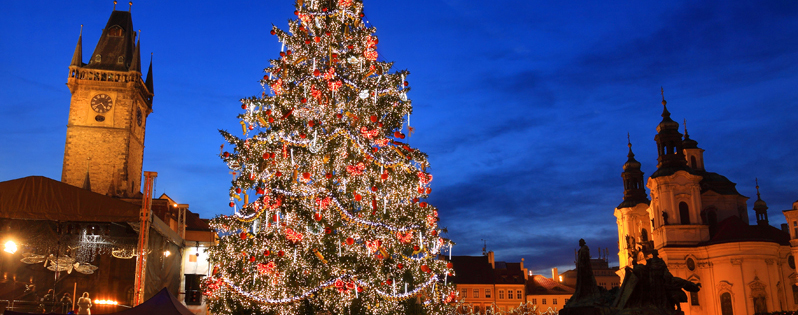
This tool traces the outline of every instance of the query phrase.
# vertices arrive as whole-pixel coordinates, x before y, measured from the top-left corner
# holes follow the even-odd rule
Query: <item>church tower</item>
[[[130,11],[118,11],[114,8],[93,53],[89,57],[88,64],[83,62],[82,49],[82,29],[69,69],[67,84],[72,95],[67,126],[67,133],[61,181],[77,187],[89,187],[92,191],[117,197],[130,197],[140,191],[144,142],[147,116],[152,112],[153,89],[151,60],[146,81],[142,79],[140,47],[134,30]]]
[[[701,215],[702,203],[700,182],[703,178],[690,168],[685,157],[684,142],[682,135],[678,130],[680,125],[670,118],[663,92],[663,119],[657,127],[657,134],[655,138],[658,148],[658,164],[657,169],[652,175],[647,184],[651,194],[651,206],[649,210],[652,221],[654,246],[657,250],[666,246],[676,246],[693,245],[709,240],[709,231],[706,225],[702,224]]]
[[[644,174],[641,170],[641,163],[634,158],[630,139],[628,145],[629,149],[627,162],[623,166],[622,178],[624,185],[624,199],[614,211],[618,227],[619,236],[619,263],[620,267],[631,266],[633,261],[645,260],[645,256],[653,247],[651,240],[651,227],[648,210],[650,202],[645,191]]]

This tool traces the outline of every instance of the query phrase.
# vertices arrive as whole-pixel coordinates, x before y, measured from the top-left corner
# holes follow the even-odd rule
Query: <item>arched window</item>
[[[694,170],[697,166],[697,164],[695,156],[691,156],[690,158],[691,166]]]
[[[689,225],[690,223],[690,216],[689,209],[688,205],[684,202],[680,202],[679,205],[680,223],[683,225]]]
[[[724,315],[733,315],[733,309],[732,304],[731,297],[730,293],[726,292],[722,294],[721,294],[720,298],[721,304],[721,314]]]
[[[122,28],[116,25],[113,25],[108,31],[108,35],[111,36],[117,37],[122,36]]]
[[[648,240],[648,233],[646,229],[642,229],[641,232],[641,241],[643,242],[647,242]]]

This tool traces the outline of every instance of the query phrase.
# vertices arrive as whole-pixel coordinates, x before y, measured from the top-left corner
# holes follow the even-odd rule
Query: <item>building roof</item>
[[[701,192],[702,194],[708,191],[713,191],[719,194],[724,195],[741,195],[736,189],[736,183],[732,182],[727,178],[717,173],[712,172],[700,171],[696,171],[695,173],[700,176],[702,176],[702,180],[700,182]]]
[[[140,207],[123,201],[41,176],[30,176],[8,181],[0,182],[0,218],[11,219],[92,222],[137,222],[139,219]]]
[[[131,14],[127,11],[113,11],[101,36],[94,51],[86,68],[95,69],[121,71],[128,71],[131,67],[134,61],[134,54],[136,47],[135,43],[136,33],[133,27]],[[99,60],[95,57],[99,55]],[[121,56],[122,63],[119,62]]]
[[[717,231],[713,237],[702,245],[708,245],[735,242],[771,242],[789,246],[790,244],[790,238],[789,234],[779,229],[769,225],[750,225],[737,216],[732,216],[719,223]]]
[[[526,283],[526,289],[527,295],[572,295],[574,292],[574,288],[569,287],[562,284],[549,278],[547,278],[541,275],[534,275],[530,277]]]
[[[520,263],[516,263],[496,262],[494,272],[494,284],[518,284],[523,285],[525,282],[524,272],[521,268]]]
[[[457,284],[494,284],[493,273],[493,269],[489,261],[487,256],[452,256],[451,261],[455,272],[452,281]]]

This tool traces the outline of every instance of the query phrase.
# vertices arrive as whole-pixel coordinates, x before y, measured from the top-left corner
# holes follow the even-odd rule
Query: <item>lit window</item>
[[[461,292],[462,298],[466,298],[467,296],[467,289],[462,289]]]
[[[546,301],[546,299],[542,299],[542,303],[543,305],[547,304]]]
[[[498,291],[499,293],[499,299],[504,299],[504,290],[500,290]]]
[[[473,298],[479,298],[479,291],[478,289],[474,289],[473,292]]]
[[[522,299],[522,292],[521,290],[517,290],[516,293],[517,300],[518,299]]]
[[[485,298],[491,298],[491,289],[485,289]]]
[[[537,302],[536,298],[534,298],[530,301],[532,301],[532,304],[537,304]]]
[[[115,25],[109,29],[108,34],[109,36],[113,36],[117,37],[118,36],[122,36],[122,30],[119,26]]]
[[[557,303],[557,299],[553,299],[552,302],[553,305],[556,305]]]

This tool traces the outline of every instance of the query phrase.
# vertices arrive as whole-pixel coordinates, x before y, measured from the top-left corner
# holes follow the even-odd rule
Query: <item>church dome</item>
[[[754,203],[753,209],[756,210],[767,210],[768,208],[766,202],[764,201],[758,196],[758,198]]]
[[[685,137],[683,141],[683,148],[686,149],[694,149],[698,148],[697,143],[698,145],[697,141],[693,140],[694,139],[689,138],[689,135],[685,134]]]
[[[663,111],[662,115],[663,119],[657,127],[657,132],[660,133],[665,130],[672,130],[678,132],[679,124],[671,119],[670,116],[671,115],[666,106],[667,102],[664,100],[662,101],[663,107]]]
[[[627,162],[623,165],[623,169],[624,171],[635,170],[640,170],[642,164],[635,159],[634,160],[634,155],[631,148],[632,148],[632,144],[630,142],[628,145],[629,149],[628,158]]]

